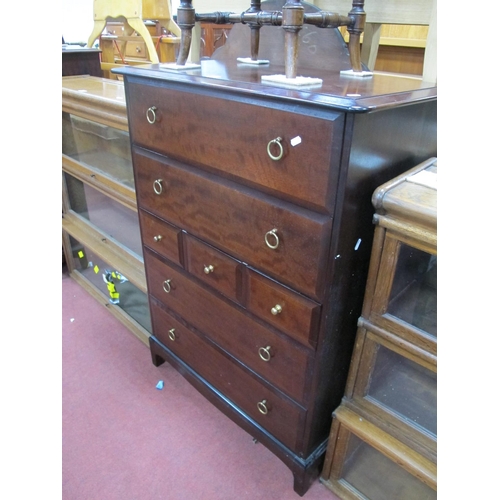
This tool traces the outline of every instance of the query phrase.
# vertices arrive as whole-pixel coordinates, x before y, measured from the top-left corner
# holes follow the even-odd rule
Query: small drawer
[[[246,184],[260,186],[272,194],[280,195],[292,201],[302,201],[305,206],[331,213],[334,205],[335,182],[337,181],[344,121],[342,113],[325,113],[323,117],[311,116],[308,109],[300,113],[275,108],[271,105],[264,106],[185,92],[158,86],[149,86],[128,82],[127,106],[130,114],[139,118],[130,122],[131,134],[136,144],[191,164],[205,166],[241,180]]]
[[[237,282],[239,262],[216,249],[189,235],[186,235],[186,268],[190,273],[216,289],[232,300],[237,301]]]
[[[143,244],[149,247],[175,263],[180,264],[179,249],[179,239],[180,229],[177,228],[139,209],[139,218],[141,227]]]
[[[153,302],[151,306],[154,335],[166,348],[170,350],[230,400],[292,450],[297,449],[297,442],[301,435],[301,427],[305,419],[305,411],[289,399],[261,383],[210,344],[176,320]]]
[[[188,323],[208,337],[239,362],[254,371],[273,385],[301,404],[308,398],[306,377],[311,361],[312,351],[292,340],[279,335],[258,323],[236,305],[232,305],[191,280],[185,273],[168,265],[146,249],[144,255],[149,294],[168,308],[185,319]]]
[[[325,278],[323,271],[329,249],[332,218],[296,207],[204,172],[140,149],[134,148],[132,152],[136,171],[136,192],[139,206],[181,228],[241,261],[260,269],[268,275],[315,299],[322,297]]]
[[[148,53],[145,42],[141,41],[127,41],[125,47],[125,57],[137,58],[146,59],[148,58]]]
[[[316,346],[318,328],[321,308],[320,304],[314,302],[252,270],[248,270],[248,296],[247,309],[257,316],[306,345]]]

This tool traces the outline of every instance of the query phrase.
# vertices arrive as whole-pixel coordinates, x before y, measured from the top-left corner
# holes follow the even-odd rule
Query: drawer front
[[[156,336],[161,342],[213,386],[220,391],[247,414],[292,450],[297,448],[297,441],[305,416],[305,411],[291,401],[266,387],[230,360],[215,348],[202,339],[160,308],[153,302],[151,307],[153,326]]]
[[[125,47],[125,57],[127,57],[147,59],[148,55],[148,50],[147,52],[146,44],[142,41],[127,41]]]
[[[247,309],[282,331],[286,332],[297,340],[307,345],[316,346],[316,336],[318,330],[321,306],[314,302],[249,269],[248,301]]]
[[[186,269],[196,277],[217,289],[223,294],[232,300],[237,301],[237,280],[241,280],[241,273],[239,270],[239,262],[214,248],[189,235],[185,235],[186,247]]]
[[[139,209],[139,218],[141,227],[143,244],[149,247],[175,263],[180,264],[179,239],[181,230]]]
[[[258,197],[256,192],[239,188],[231,183],[224,183],[209,174],[183,167],[174,161],[160,161],[159,157],[135,149],[133,153],[136,172],[136,185],[138,205],[197,236],[225,252],[262,270],[267,274],[313,298],[319,298],[323,292],[324,276],[323,270],[329,245],[331,222],[329,217],[288,205],[269,197]]]
[[[170,309],[184,318],[194,327],[205,334],[230,354],[298,402],[303,403],[306,392],[306,378],[311,352],[285,337],[275,333],[256,322],[241,310],[216,297],[203,287],[198,285],[179,271],[161,261],[146,250],[144,256],[149,293]]]
[[[252,184],[264,187],[275,193],[283,193],[292,200],[302,200],[313,207],[332,209],[334,200],[332,183],[336,181],[339,162],[343,127],[343,114],[332,114],[331,120],[277,109],[163,88],[130,83],[127,101],[130,115],[139,117],[131,122],[131,135],[134,143],[186,162],[210,167],[237,177]],[[281,150],[277,143],[271,142],[279,137],[283,153],[282,159],[274,160],[269,156],[279,157]],[[154,106],[154,113],[149,110],[149,119],[155,123],[148,123],[147,111]]]

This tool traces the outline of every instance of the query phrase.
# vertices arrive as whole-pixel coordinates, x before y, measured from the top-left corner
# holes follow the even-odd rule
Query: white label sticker
[[[301,137],[299,136],[294,137],[296,138],[291,139],[290,144],[294,147],[301,143]]]

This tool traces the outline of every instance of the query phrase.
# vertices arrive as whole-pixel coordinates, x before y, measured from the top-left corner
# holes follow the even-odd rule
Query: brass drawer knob
[[[271,346],[266,346],[268,347],[260,347],[258,352],[261,359],[266,362],[269,362],[271,358]]]
[[[204,273],[208,275],[209,274],[213,272],[214,271],[214,267],[213,265],[209,265],[204,267]]]
[[[171,341],[175,341],[176,340],[175,329],[173,328],[169,330],[168,335],[168,336]]]
[[[153,124],[156,122],[157,118],[156,112],[157,110],[156,106],[152,106],[147,109],[146,114],[147,119],[148,123]]]
[[[273,161],[277,161],[281,159],[283,156],[284,151],[281,143],[282,139],[281,137],[277,137],[269,142],[267,146],[267,152],[269,156]],[[276,145],[278,150],[278,155],[273,155],[271,151],[272,145]]]
[[[263,400],[257,403],[258,410],[263,414],[265,415],[267,414],[269,410],[267,406],[267,400]]]
[[[136,48],[136,52],[139,53],[141,53],[141,49],[138,45]]]
[[[281,305],[278,304],[271,308],[271,313],[276,316],[277,315],[281,313],[282,311],[283,310]]]
[[[163,181],[162,179],[158,179],[153,182],[153,189],[155,193],[155,194],[159,195],[162,194],[163,188]]]
[[[266,233],[265,236],[265,242],[268,247],[274,250],[278,248],[280,241],[278,236],[277,233],[278,230],[275,228]]]
[[[170,279],[163,281],[163,288],[166,293],[170,293],[171,289],[171,281]]]
[[[153,237],[153,238],[155,242],[160,242],[162,240],[162,236],[161,235],[157,235]]]

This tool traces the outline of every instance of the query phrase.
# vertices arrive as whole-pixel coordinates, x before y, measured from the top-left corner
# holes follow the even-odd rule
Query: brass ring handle
[[[281,137],[277,137],[269,142],[267,146],[267,152],[269,156],[272,160],[276,161],[280,160],[283,156],[284,151],[283,147],[281,143],[282,139]],[[277,145],[279,150],[279,154],[276,156],[271,153],[271,147],[273,144]]]
[[[170,279],[163,281],[163,289],[166,293],[170,293],[171,289],[171,284],[170,286],[171,281]]]
[[[155,193],[155,194],[159,195],[161,194],[163,190],[163,186],[162,184],[163,180],[162,179],[158,179],[154,181],[153,185],[153,189]]]
[[[208,275],[209,274],[213,272],[214,271],[214,267],[213,265],[209,265],[204,267],[204,273]]]
[[[153,237],[153,238],[155,242],[159,242],[161,241],[163,237],[161,235],[157,235]]]
[[[258,351],[260,357],[263,361],[268,362],[270,361],[271,357],[271,352],[270,354],[271,346],[266,346],[268,347],[260,347]]]
[[[175,329],[173,328],[169,330],[168,335],[168,336],[171,341],[175,341],[176,340]]]
[[[282,311],[283,310],[281,305],[278,304],[271,308],[271,313],[276,316],[277,315],[281,313]]]
[[[268,402],[265,399],[257,403],[258,410],[263,414],[266,415],[268,412],[269,411],[266,404]]]
[[[151,107],[147,109],[146,114],[147,120],[150,124],[154,124],[155,123],[157,118],[156,113],[157,109],[156,106],[151,106]]]
[[[277,233],[277,229],[275,228],[266,233],[265,236],[265,242],[268,247],[272,249],[277,249],[279,245],[280,241],[278,236]]]

